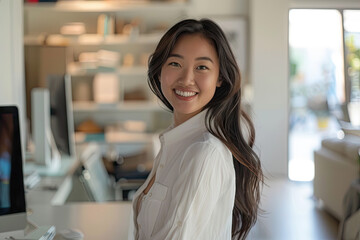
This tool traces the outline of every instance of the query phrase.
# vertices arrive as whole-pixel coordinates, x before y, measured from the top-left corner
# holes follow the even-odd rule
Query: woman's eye
[[[181,65],[178,63],[174,62],[170,62],[169,65],[171,66],[178,67]]]
[[[200,66],[198,66],[197,69],[200,70],[205,70],[210,69],[206,66],[202,65]]]

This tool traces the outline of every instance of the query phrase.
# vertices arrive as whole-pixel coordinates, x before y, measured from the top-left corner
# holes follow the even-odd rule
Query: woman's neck
[[[176,127],[180,125],[196,115],[202,111],[195,112],[188,114],[178,113],[174,111],[173,118],[174,116],[174,127]]]

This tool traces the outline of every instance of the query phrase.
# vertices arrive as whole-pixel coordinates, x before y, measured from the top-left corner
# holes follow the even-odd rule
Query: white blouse
[[[143,186],[139,188],[134,196],[133,205],[133,221],[131,221],[129,239],[142,240],[153,240],[200,239],[213,240],[231,239],[232,217],[235,195],[235,173],[232,154],[222,142],[208,132],[205,126],[205,110],[182,124],[160,135],[161,149],[154,162],[153,168]],[[155,174],[155,181],[147,194],[142,194]]]

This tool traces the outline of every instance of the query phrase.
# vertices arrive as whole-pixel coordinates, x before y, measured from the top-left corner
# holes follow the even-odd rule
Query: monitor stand
[[[57,147],[51,130],[50,123],[50,101],[49,90],[44,88],[34,88],[32,91],[32,129],[35,147],[34,159],[37,164],[41,167],[45,167],[48,171],[53,172],[59,170],[61,163],[61,157]]]

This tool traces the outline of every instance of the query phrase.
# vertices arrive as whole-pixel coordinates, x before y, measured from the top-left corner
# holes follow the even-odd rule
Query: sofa
[[[322,202],[325,209],[340,221],[343,219],[344,213],[344,208],[343,204],[345,195],[349,189],[351,184],[359,178],[360,168],[359,158],[360,142],[360,136],[351,134],[346,134],[344,138],[341,139],[337,138],[331,138],[323,139],[321,145],[320,149],[314,151],[314,155],[315,175],[313,183],[314,196]]]

